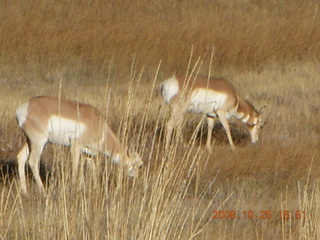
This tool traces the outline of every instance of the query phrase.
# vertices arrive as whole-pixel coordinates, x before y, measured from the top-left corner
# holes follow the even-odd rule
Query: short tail
[[[28,112],[28,102],[25,103],[17,108],[16,113],[16,119],[20,127],[22,128],[22,127],[26,120]]]

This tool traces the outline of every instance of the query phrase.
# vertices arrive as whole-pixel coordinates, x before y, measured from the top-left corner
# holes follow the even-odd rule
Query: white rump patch
[[[61,117],[57,116],[52,116],[49,118],[48,125],[48,141],[54,143],[66,145],[70,145],[70,140],[80,138],[86,128],[86,125],[82,123],[75,120]]]
[[[161,91],[161,93],[163,97],[164,101],[168,103],[171,99],[173,97],[178,94],[179,90],[179,84],[176,78],[174,77],[173,77],[166,80],[160,85]]]
[[[19,125],[22,129],[24,123],[25,123],[28,113],[28,108],[29,102],[27,102],[17,108],[16,113],[16,117]]]
[[[197,89],[193,91],[191,95],[190,104],[187,109],[188,112],[197,113],[205,113],[209,114],[214,112],[219,109],[224,105],[226,100],[227,100],[227,95],[222,93],[207,89]]]

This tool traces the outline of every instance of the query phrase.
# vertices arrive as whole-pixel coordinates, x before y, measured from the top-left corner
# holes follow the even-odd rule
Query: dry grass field
[[[320,207],[319,165],[320,147],[320,29],[319,0],[269,0],[217,0],[211,1],[195,0],[157,1],[141,0],[133,1],[71,0],[13,1],[5,0],[0,2],[0,120],[0,239],[258,239],[319,239]],[[15,120],[15,110],[21,104],[36,95],[60,96],[92,104],[104,113],[111,127],[123,142],[134,146],[143,158],[144,166],[138,179],[128,179],[119,168],[100,155],[95,160],[100,170],[94,177],[84,162],[77,186],[71,184],[71,161],[69,148],[47,144],[42,157],[41,174],[47,190],[47,197],[40,196],[30,170],[28,173],[28,197],[20,193],[17,171],[16,154],[26,140]],[[260,143],[252,146],[244,125],[232,120],[231,128],[236,147],[234,152],[230,151],[226,135],[220,124],[216,124],[213,135],[215,143],[211,156],[205,151],[206,125],[205,116],[185,114],[184,142],[175,141],[166,153],[163,148],[164,126],[169,109],[155,93],[159,83],[176,72],[184,74],[193,68],[201,74],[222,76],[231,80],[238,91],[258,108],[267,105],[262,117],[269,122],[263,130]],[[212,65],[210,59],[213,46],[215,50]]]

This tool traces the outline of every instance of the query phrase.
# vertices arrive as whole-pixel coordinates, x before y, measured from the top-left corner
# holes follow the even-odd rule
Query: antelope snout
[[[251,138],[251,142],[254,144],[258,142],[259,138],[259,131],[260,127],[256,125],[252,128],[250,129],[249,130]]]

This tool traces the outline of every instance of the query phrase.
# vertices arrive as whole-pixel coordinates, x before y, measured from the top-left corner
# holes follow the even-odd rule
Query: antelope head
[[[127,173],[129,177],[136,177],[138,174],[139,169],[142,167],[143,163],[143,162],[141,159],[140,155],[131,148],[128,148],[127,151],[127,162],[126,160]]]
[[[259,138],[259,135],[262,128],[263,128],[266,123],[266,121],[262,120],[261,115],[262,112],[265,107],[266,109],[266,106],[263,106],[260,110],[256,112],[253,122],[250,125],[248,122],[247,127],[248,128],[251,138],[251,142],[254,143],[258,142]]]

